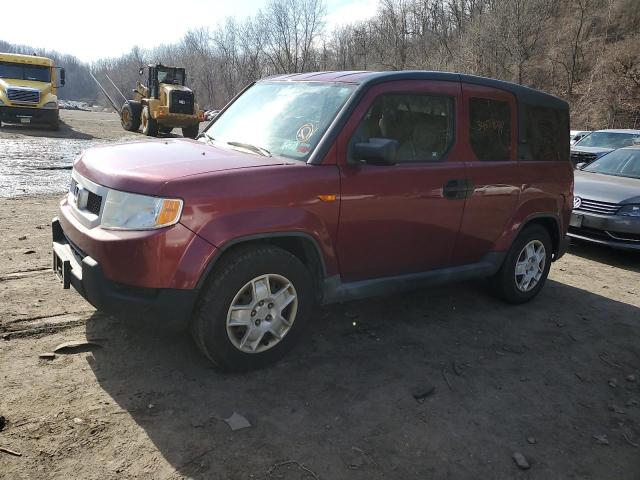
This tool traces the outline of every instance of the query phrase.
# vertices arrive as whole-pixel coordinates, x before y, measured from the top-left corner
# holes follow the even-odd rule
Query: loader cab
[[[159,85],[162,83],[172,85],[177,85],[184,86],[186,81],[186,74],[184,68],[170,67],[159,64],[148,66],[148,72],[147,87],[152,98],[159,98]],[[141,67],[140,72],[141,76],[145,71]]]

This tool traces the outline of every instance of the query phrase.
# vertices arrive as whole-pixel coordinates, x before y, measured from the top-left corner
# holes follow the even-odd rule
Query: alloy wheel
[[[532,290],[538,284],[544,273],[546,262],[546,250],[544,244],[539,240],[530,240],[523,248],[517,258],[515,270],[515,280],[518,290],[525,292]]]
[[[245,353],[260,353],[270,349],[280,343],[286,334],[290,331],[295,320],[298,307],[298,295],[293,285],[286,277],[276,274],[266,274],[257,277],[246,283],[237,293],[233,299],[228,311],[226,323],[227,334],[232,344],[239,350]]]

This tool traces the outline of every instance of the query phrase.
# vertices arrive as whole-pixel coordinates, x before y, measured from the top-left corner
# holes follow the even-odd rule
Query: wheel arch
[[[553,253],[554,259],[557,257],[560,251],[561,242],[560,223],[557,217],[551,214],[537,214],[529,217],[523,221],[513,237],[512,243],[517,238],[523,230],[532,225],[539,225],[546,229],[551,237],[553,248]]]
[[[206,266],[197,284],[197,289],[201,290],[214,272],[221,259],[225,256],[241,248],[247,248],[253,245],[272,245],[287,251],[297,257],[310,271],[318,294],[320,294],[322,282],[327,276],[327,269],[324,256],[317,240],[309,234],[302,232],[276,232],[272,233],[249,235],[235,238],[220,246],[219,250]]]

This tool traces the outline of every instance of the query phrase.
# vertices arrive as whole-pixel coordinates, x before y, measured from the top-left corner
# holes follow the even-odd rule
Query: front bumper
[[[50,124],[56,121],[59,113],[57,109],[46,109],[26,107],[5,106],[0,106],[0,121],[8,123],[21,123],[21,118],[28,118],[30,122],[28,123],[41,124]]]
[[[52,220],[53,252],[53,269],[61,277],[64,289],[72,286],[90,303],[99,310],[129,317],[148,318],[171,329],[185,329],[188,325],[197,299],[198,289],[147,288],[131,286],[110,280],[105,277],[102,267],[95,259],[83,252],[67,238],[57,217]]]
[[[582,240],[615,248],[629,250],[640,250],[640,218],[628,217],[616,215],[603,215],[590,213],[579,211],[573,211],[568,233],[571,238]]]

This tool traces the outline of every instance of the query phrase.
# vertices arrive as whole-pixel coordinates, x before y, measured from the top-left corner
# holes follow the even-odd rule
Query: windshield
[[[595,161],[584,168],[583,171],[618,176],[634,178],[640,178],[640,148],[624,149],[617,150],[606,155]]]
[[[184,71],[181,69],[171,69],[173,68],[166,69],[162,69],[160,66],[157,70],[158,83],[162,83],[180,85],[184,85]]]
[[[635,141],[640,141],[640,134],[613,132],[594,132],[585,137],[575,144],[575,146],[588,147],[619,148],[633,145]]]
[[[51,76],[51,72],[50,67],[44,66],[29,65],[5,62],[0,62],[0,78],[5,78],[46,82],[50,82]]]
[[[275,155],[279,155],[298,160],[306,161],[311,154],[331,122],[354,90],[354,85],[335,83],[305,82],[260,82],[249,89],[232,104],[227,110],[220,115],[205,133],[206,137],[217,142],[249,145]]]

